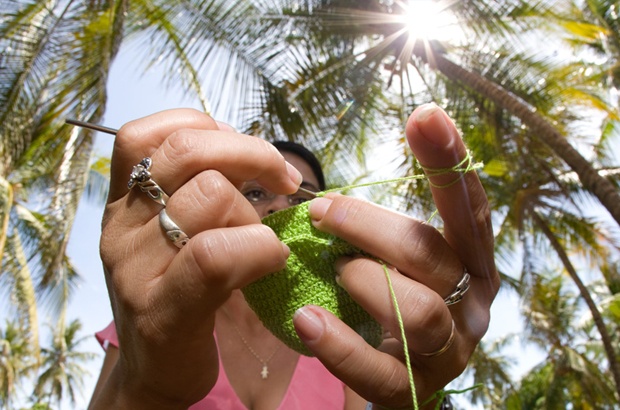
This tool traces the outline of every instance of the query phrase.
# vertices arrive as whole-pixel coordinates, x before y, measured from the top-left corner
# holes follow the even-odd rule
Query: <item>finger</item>
[[[463,274],[462,263],[442,236],[434,227],[398,213],[361,200],[341,195],[330,194],[326,197],[313,199],[308,209],[314,226],[323,231],[336,235],[391,265],[396,266],[400,272],[428,286],[444,297],[450,294]]]
[[[175,109],[160,112],[129,122],[121,127],[116,135],[111,165],[111,182],[108,203],[113,202],[127,193],[127,182],[131,168],[143,158],[152,155],[167,137],[178,129],[187,128],[210,130],[218,130],[218,125],[211,117],[199,111],[192,109]]]
[[[294,314],[293,323],[298,335],[308,348],[325,366],[329,371],[341,380],[348,386],[368,400],[373,400],[377,398],[373,393],[374,388],[380,389],[382,387],[391,392],[400,392],[401,400],[408,397],[405,393],[408,389],[406,370],[396,358],[379,352],[366,343],[362,338],[328,311],[317,306],[309,305],[301,308]],[[392,380],[394,384],[387,386],[386,379]],[[375,387],[371,390],[365,388],[370,385]]]
[[[218,125],[209,117],[195,117],[196,112],[190,110],[189,114],[185,117],[186,121],[168,121],[169,116],[177,117],[176,112],[163,112],[123,127],[118,133],[112,167],[117,174],[112,175],[116,188],[111,195],[110,202],[127,192],[122,183],[126,179],[121,177],[123,172],[128,176],[131,169],[145,156],[151,156],[153,164],[151,171],[152,179],[170,196],[181,186],[195,175],[205,169],[216,169],[230,179],[237,185],[246,180],[255,179],[268,189],[276,193],[289,194],[296,191],[302,179],[301,175],[296,169],[286,162],[280,153],[269,143],[258,138],[228,131],[220,131]]]
[[[283,269],[290,252],[289,248],[281,242],[270,228],[261,224],[210,230],[196,235],[181,251],[171,264],[161,284],[162,297],[174,299],[174,290],[190,296],[204,305],[219,305],[225,300],[233,289],[239,289],[267,274]]]
[[[203,231],[216,228],[240,226],[260,223],[260,218],[255,209],[227,178],[217,171],[207,170],[197,175],[180,188],[169,200],[166,207],[168,217],[184,232],[191,238]],[[160,237],[160,243],[166,242],[173,250],[177,249],[172,242],[166,237],[158,218],[151,218],[143,227],[139,234],[140,242],[150,247],[140,250],[156,260],[169,256],[150,239]],[[140,225],[136,216],[136,206],[123,207],[116,215],[115,220],[123,226],[133,226]]]
[[[344,256],[337,261],[336,268],[338,275],[338,282],[357,303],[372,316],[397,339],[402,341],[401,334],[401,324],[398,318],[400,316],[407,340],[412,351],[421,354],[437,351],[450,336],[452,324],[452,317],[441,296],[428,287],[405,276],[400,274],[396,270],[374,260],[364,257],[349,258]],[[392,292],[398,301],[398,316],[393,301]],[[390,283],[385,273],[389,274]]]
[[[273,145],[261,139],[237,133],[227,133],[219,131],[207,131],[185,129],[177,131],[166,139],[158,150],[152,155],[151,178],[172,198],[178,189],[204,170],[216,170],[236,187],[240,187],[244,181],[255,180],[271,192],[289,194],[295,192],[302,180],[302,176],[293,166],[289,164]],[[128,199],[132,204],[136,203],[133,207],[142,220],[151,216],[154,203],[143,193],[136,189],[130,192]]]
[[[496,272],[493,257],[493,236],[488,203],[484,190],[475,172],[468,172],[463,175],[452,172],[429,177],[436,206],[444,222],[444,237],[468,268],[472,276],[478,276],[489,280],[487,284],[495,292],[498,287],[498,276]],[[445,112],[432,103],[415,109],[409,119],[406,128],[407,138],[415,156],[426,169],[441,169],[450,168],[462,162],[467,154],[467,150],[454,125]]]
[[[152,171],[153,178],[173,192],[199,172],[206,169],[217,169],[237,187],[247,180],[255,180],[269,190],[279,194],[295,193],[302,180],[301,174],[287,162],[277,149],[270,143],[259,138],[242,134],[219,131],[206,131],[191,129],[182,129],[169,136],[152,156],[154,162],[157,161],[157,168]]]
[[[392,408],[411,408],[412,398],[408,377],[407,369],[397,357],[372,348],[356,333],[328,311],[315,306],[306,306],[295,312],[294,323],[297,333],[306,345],[325,366],[333,374],[367,400]],[[413,357],[412,368],[418,401],[420,404],[451,380],[464,364],[459,351],[458,340],[455,340],[453,350],[435,358],[432,367],[427,360]],[[391,350],[402,352],[402,345],[391,346]]]
[[[204,231],[227,227],[235,227],[261,223],[260,218],[252,206],[229,181],[216,171],[205,171],[182,187],[170,200],[166,208],[167,217],[190,241],[197,235]],[[177,246],[162,224],[160,215],[155,217],[139,229],[132,237],[132,252],[148,262],[148,266],[161,268],[148,270],[142,269],[144,280],[152,279],[161,275],[179,251]],[[135,207],[125,207],[115,218],[115,224],[128,225],[135,219]]]
[[[215,229],[198,233],[181,250],[162,249],[161,253],[167,253],[170,261],[167,265],[156,264],[133,250],[127,251],[140,257],[140,261],[134,261],[140,268],[113,270],[115,274],[110,276],[118,303],[137,313],[148,312],[150,316],[162,316],[153,321],[166,321],[183,320],[189,322],[200,322],[200,315],[209,314],[226,299],[232,290],[244,286],[266,274],[280,270],[284,267],[290,251],[287,246],[281,243],[271,229],[261,224]],[[176,328],[170,323],[155,323],[156,328]]]
[[[193,236],[202,231],[218,228],[240,226],[261,223],[260,218],[253,206],[233,184],[221,172],[214,170],[208,170],[200,173],[179,188],[171,198],[167,206],[169,215],[174,215],[176,220],[184,226],[187,232]]]

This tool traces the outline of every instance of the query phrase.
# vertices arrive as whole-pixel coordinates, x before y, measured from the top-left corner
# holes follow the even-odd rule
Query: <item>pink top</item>
[[[303,410],[343,410],[345,401],[344,394],[344,384],[327,370],[318,359],[301,355],[299,359],[286,393],[277,410],[286,410],[290,409]],[[218,380],[213,388],[205,398],[191,406],[190,410],[248,410],[236,394],[228,379],[220,359]],[[106,349],[110,343],[118,348],[118,339],[113,322],[95,335],[100,344]]]

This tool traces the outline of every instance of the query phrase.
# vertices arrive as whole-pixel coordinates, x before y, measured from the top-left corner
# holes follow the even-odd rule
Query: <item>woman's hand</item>
[[[272,145],[260,139],[236,133],[218,124],[208,116],[193,110],[171,110],[128,123],[120,129],[116,137],[112,159],[111,185],[103,221],[101,253],[121,348],[120,358],[108,382],[118,401],[131,408],[152,408],[171,406],[186,407],[203,398],[216,381],[218,369],[217,353],[213,337],[214,313],[232,291],[285,266],[288,251],[271,230],[262,224],[255,210],[237,189],[246,180],[256,180],[271,191],[280,194],[294,194],[301,181],[301,176]],[[163,231],[159,221],[159,214],[163,207],[137,188],[127,189],[131,171],[145,156],[152,159],[151,177],[169,196],[165,209],[168,215],[191,239],[179,250]]]
[[[490,306],[499,288],[499,277],[494,264],[493,235],[487,198],[475,171],[462,175],[453,172],[430,177],[434,200],[444,223],[443,234],[425,223],[347,196],[336,195],[315,199],[309,210],[316,227],[346,240],[386,262],[402,316],[411,358],[418,400],[422,403],[462,373],[473,351],[487,329],[490,317]],[[337,266],[340,284],[395,337],[386,341],[378,351],[370,347],[355,333],[327,311],[316,307],[304,307],[296,316],[294,322],[301,338],[329,370],[369,401],[391,408],[411,408],[411,396],[400,333],[382,265],[371,258],[358,257],[339,260]],[[426,105],[413,112],[407,124],[406,135],[414,154],[426,169],[453,168],[467,156],[466,149],[453,123],[443,111],[434,105]],[[452,293],[463,278],[465,270],[470,273],[469,289],[460,302],[447,307],[444,299]]]

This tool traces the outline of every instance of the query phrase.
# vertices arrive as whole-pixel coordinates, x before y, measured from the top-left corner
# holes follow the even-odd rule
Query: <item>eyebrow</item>
[[[302,181],[300,185],[300,187],[308,189],[316,193],[320,191],[321,190],[311,183],[310,182]]]

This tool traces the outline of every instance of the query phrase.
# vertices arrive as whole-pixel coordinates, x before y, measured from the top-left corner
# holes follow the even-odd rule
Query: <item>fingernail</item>
[[[281,242],[282,248],[284,252],[286,259],[287,257],[287,260],[290,255],[290,249],[287,244],[286,244],[283,242]]]
[[[294,166],[287,162],[286,163],[287,171],[291,180],[298,186],[300,185],[303,180],[303,176],[302,175]]]
[[[429,104],[424,104],[419,107],[415,110],[416,114],[415,118],[418,123],[421,123],[425,121],[437,111],[439,107],[434,103],[427,103]]]
[[[334,270],[335,268],[336,274],[335,279],[337,284],[341,287],[346,290],[346,287],[345,287],[343,282],[342,281],[341,274],[343,273],[346,264],[353,260],[353,258],[348,256],[342,256],[337,259],[334,265]]]
[[[294,315],[295,327],[300,338],[306,342],[310,342],[318,340],[324,332],[325,327],[323,321],[313,310],[313,306],[303,306],[296,311]]]
[[[313,199],[310,203],[309,208],[309,212],[310,216],[313,221],[320,221],[325,215],[327,211],[331,205],[333,201],[331,199],[323,197]]]
[[[448,125],[446,114],[434,103],[428,103],[415,110],[415,119],[418,130],[426,140],[434,145],[444,148],[448,146],[453,141],[451,128]]]

